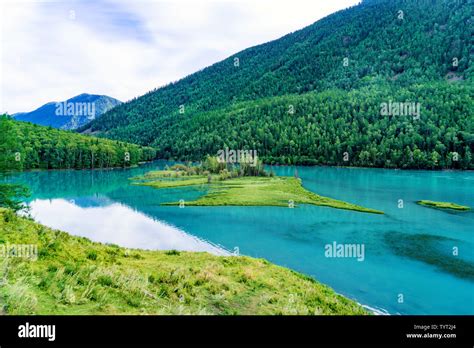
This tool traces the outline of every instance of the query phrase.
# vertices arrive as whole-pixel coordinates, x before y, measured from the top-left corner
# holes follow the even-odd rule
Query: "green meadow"
[[[288,269],[271,264],[265,260],[241,256],[217,256],[202,252],[152,251],[130,249],[93,242],[85,238],[72,236],[67,233],[45,227],[27,218],[17,216],[10,210],[0,208],[0,245],[8,247],[10,253],[13,245],[35,244],[38,251],[37,260],[3,255],[0,259],[0,307],[3,314],[37,314],[41,315],[54,314],[200,314],[204,315],[221,314],[308,314],[343,315],[368,314],[360,305],[336,293],[330,288],[308,277]]]

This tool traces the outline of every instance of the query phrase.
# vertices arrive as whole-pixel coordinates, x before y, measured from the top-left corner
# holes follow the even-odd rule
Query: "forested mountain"
[[[93,95],[84,93],[62,102],[50,102],[31,112],[18,113],[13,115],[16,120],[30,122],[35,124],[68,130],[79,128],[94,119],[121,103],[119,100],[103,95]]]
[[[474,104],[472,100],[474,89],[473,85],[433,83],[402,88],[397,88],[382,86],[362,88],[348,92],[335,89],[322,92],[313,92],[302,95],[290,95],[240,103],[228,108],[198,114],[193,117],[171,122],[168,118],[161,124],[158,145],[159,154],[166,158],[199,160],[206,154],[215,154],[220,149],[254,149],[265,163],[290,164],[362,166],[372,166],[390,168],[424,168],[437,169],[444,168],[473,169],[472,150],[474,146]],[[407,115],[389,116],[380,116],[380,100],[400,100],[417,100],[420,104],[420,117]],[[293,114],[287,112],[290,105],[294,110]]]
[[[99,131],[102,136],[158,147],[160,157],[180,159],[198,159],[208,153],[212,154],[224,147],[255,149],[267,162],[282,163],[336,164],[412,168],[473,167],[474,135],[472,95],[474,51],[472,37],[474,6],[471,0],[434,1],[403,0],[372,0],[331,15],[301,30],[274,41],[247,49],[192,75],[115,108],[80,130]],[[420,112],[419,117],[409,117],[392,113],[384,115],[382,106],[393,103],[414,104]]]
[[[139,162],[154,159],[157,152],[152,148],[106,139],[101,139],[61,130],[13,120],[8,115],[0,115],[0,133],[2,137],[0,144],[0,171],[10,170],[33,169],[37,168],[46,169],[74,169],[120,167],[132,166]]]

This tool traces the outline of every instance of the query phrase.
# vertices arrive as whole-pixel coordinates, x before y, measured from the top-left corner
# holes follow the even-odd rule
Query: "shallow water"
[[[274,207],[195,207],[159,206],[164,202],[195,199],[206,192],[206,188],[157,189],[130,185],[128,178],[163,166],[168,162],[158,161],[135,169],[24,172],[13,175],[8,180],[27,184],[32,190],[31,213],[40,223],[97,241],[113,243],[132,248],[198,250],[221,254],[238,249],[241,254],[265,258],[275,263],[305,273],[330,286],[338,292],[368,306],[395,314],[474,314],[474,212],[448,212],[415,205],[416,200],[424,199],[453,202],[474,207],[474,172],[443,172],[321,167],[296,167],[305,187],[319,194],[385,211],[385,216],[306,205],[294,209]],[[363,257],[325,257],[325,246],[336,244],[356,244],[364,249]],[[278,175],[293,175],[295,167],[273,167]]]

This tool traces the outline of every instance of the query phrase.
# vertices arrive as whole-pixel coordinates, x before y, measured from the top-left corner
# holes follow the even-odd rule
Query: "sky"
[[[174,0],[147,1],[143,0],[53,1],[0,0],[0,14],[2,19],[0,27],[0,113],[29,112],[48,102],[65,100],[82,93],[102,94],[126,101],[166,84],[177,80],[249,47],[273,40],[311,24],[331,13],[358,4],[359,0]]]

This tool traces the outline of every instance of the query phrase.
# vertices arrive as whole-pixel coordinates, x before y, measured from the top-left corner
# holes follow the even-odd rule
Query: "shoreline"
[[[134,169],[138,168],[143,165],[155,162],[156,160],[141,162],[134,165],[126,167],[114,167],[92,168],[80,168],[82,169],[74,168],[56,168],[52,169],[42,168],[33,168],[21,170],[11,170],[1,171],[0,174],[15,174],[35,172],[39,172],[62,171],[87,171],[106,170],[129,169]]]
[[[72,315],[79,313],[106,315],[174,315],[191,314],[224,315],[371,315],[369,311],[355,301],[337,293],[329,286],[304,274],[260,258],[255,258],[243,255],[219,256],[204,252],[131,249],[112,244],[99,243],[58,230],[53,229],[15,214],[7,209],[0,209],[0,235],[11,245],[36,244],[39,251],[38,260],[19,259],[11,265],[11,271],[6,278],[2,292],[6,296],[8,308],[6,315]],[[25,291],[20,299],[13,292],[20,287]],[[57,282],[67,284],[58,293]],[[57,301],[58,296],[62,300],[52,307],[50,301]],[[49,241],[52,237],[55,241],[53,246]],[[40,286],[37,282],[38,277],[42,279]],[[215,298],[216,291],[221,297]]]
[[[440,169],[420,168],[394,168],[374,167],[352,166],[328,165],[314,165],[294,164],[290,165],[286,164],[271,164],[263,162],[263,166],[274,167],[285,167],[292,168],[296,167],[315,168],[325,168],[348,169],[364,169],[385,170],[407,172],[425,171],[428,172],[461,172],[474,173],[474,169],[467,169],[445,168]],[[75,168],[58,168],[54,169],[40,168],[36,168],[20,170],[7,170],[0,173],[2,174],[14,174],[26,172],[63,171],[76,171],[99,170],[129,169],[139,168],[144,165],[156,162],[166,162],[183,164],[188,162],[199,163],[199,161],[173,160],[161,158],[148,161],[144,161],[140,162],[135,165],[127,167],[114,167],[92,168],[83,168],[79,169]]]
[[[434,168],[388,168],[382,167],[350,166],[339,165],[317,164],[312,165],[298,164],[271,164],[266,162],[262,160],[262,165],[272,167],[272,166],[279,167],[310,167],[336,168],[359,169],[378,169],[382,170],[405,171],[420,171],[441,172],[445,171],[464,172],[474,172],[474,169],[466,169],[446,168],[442,168],[438,169]],[[194,163],[198,163],[201,161],[189,160],[180,160],[172,159],[158,158],[150,162],[160,161],[164,161],[178,163],[185,163],[190,162]]]

